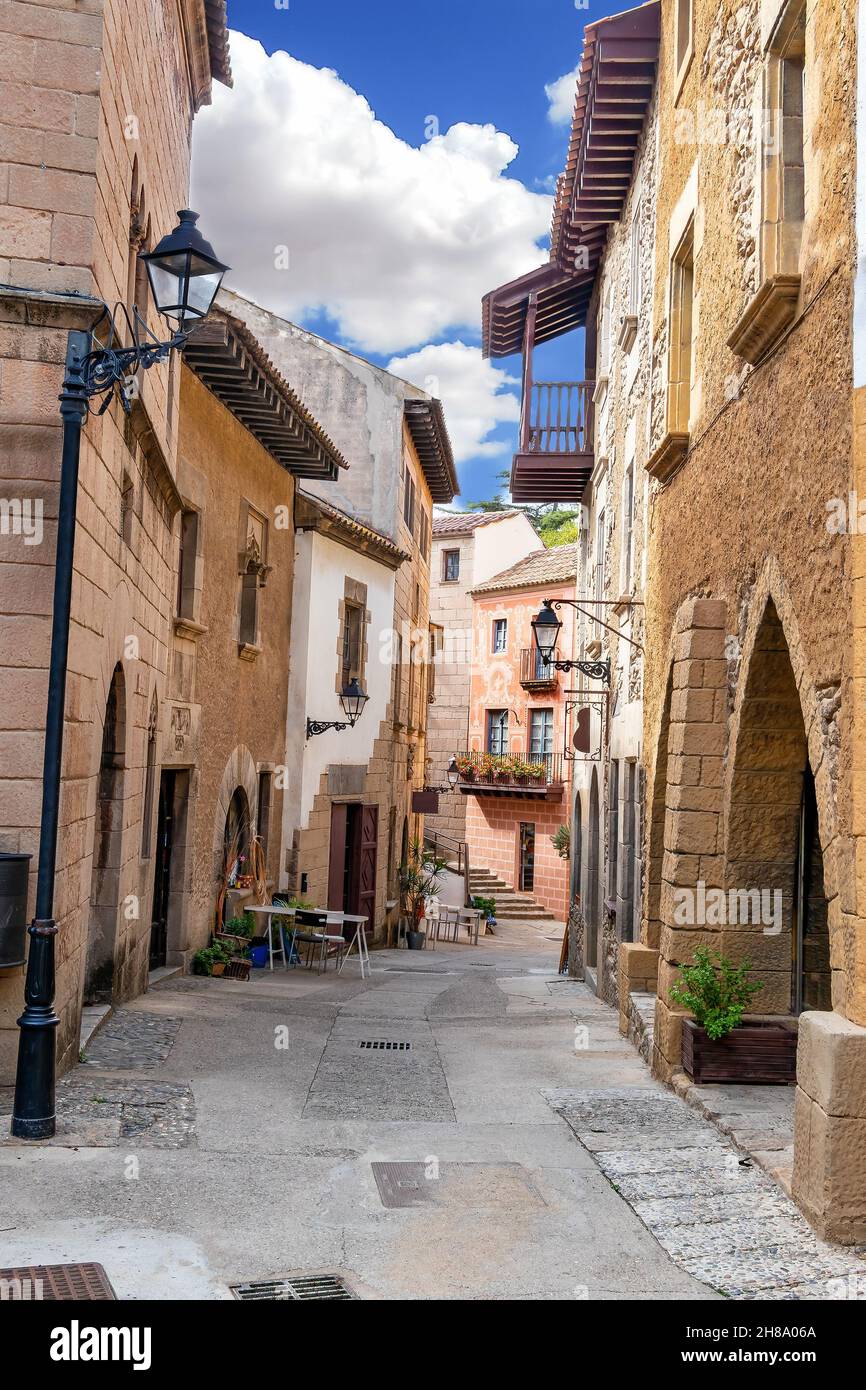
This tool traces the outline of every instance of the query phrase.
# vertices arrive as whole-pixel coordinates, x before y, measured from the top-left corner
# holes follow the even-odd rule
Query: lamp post
[[[319,735],[331,730],[341,732],[349,728],[354,728],[369,698],[360,686],[357,678],[353,678],[341,691],[339,699],[346,717],[346,721],[321,721],[307,718],[307,738]]]
[[[422,790],[426,793],[432,792],[443,795],[453,792],[456,788],[460,779],[460,775],[457,763],[456,758],[453,754],[449,761],[446,774],[448,782],[448,786],[437,786],[425,785]]]
[[[28,930],[30,942],[25,983],[25,1008],[18,1021],[20,1032],[11,1131],[16,1138],[43,1139],[55,1134],[55,1031],[59,1021],[54,1011],[55,959],[54,881],[59,818],[65,704],[81,430],[93,398],[103,396],[99,414],[105,412],[117,391],[125,413],[130,411],[129,389],[123,385],[136,370],[147,369],[185,344],[191,330],[209,312],[226,269],[195,226],[197,215],[186,208],[178,213],[178,226],[144,257],[157,310],[178,325],[169,341],[155,339],[135,311],[131,346],[117,346],[118,330],[112,313],[103,307],[110,324],[107,344],[96,343],[91,332],[73,330],[68,333],[64,380],[59,402],[63,431],[48,693],[43,764],[43,786],[35,916]]]
[[[545,599],[539,612],[532,621],[531,625],[538,651],[544,663],[551,669],[566,672],[576,670],[590,679],[603,680],[609,687],[611,683],[611,664],[609,659],[588,661],[584,660],[554,660],[553,656],[563,624],[555,612],[565,604],[588,617],[641,651],[640,644],[611,628],[605,623],[589,614],[575,600],[563,599],[554,601]],[[586,601],[596,603],[595,599]]]

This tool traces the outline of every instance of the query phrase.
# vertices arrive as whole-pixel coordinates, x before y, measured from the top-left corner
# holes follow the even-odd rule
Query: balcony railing
[[[520,669],[520,684],[527,689],[545,689],[555,687],[557,683],[557,673],[550,661],[545,660],[537,647],[521,650]],[[552,661],[559,660],[559,654],[557,650],[552,655]]]
[[[528,402],[524,402],[521,437],[521,451],[533,453],[578,455],[591,452],[592,398],[592,385],[584,382],[535,382],[530,389]]]
[[[523,401],[518,451],[515,455],[511,481],[512,499],[521,502],[579,502],[593,467],[593,382],[536,382],[528,385]]]
[[[563,755],[556,753],[499,755],[476,751],[456,754],[461,790],[478,794],[549,796],[552,791],[561,794],[563,779]]]

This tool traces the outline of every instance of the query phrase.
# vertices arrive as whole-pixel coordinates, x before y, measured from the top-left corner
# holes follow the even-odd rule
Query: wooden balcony
[[[520,665],[520,683],[523,688],[529,690],[542,690],[554,688],[558,685],[557,673],[553,665],[542,658],[536,645],[529,649],[522,649]],[[554,651],[552,661],[559,660],[559,653]]]
[[[511,493],[514,503],[580,503],[594,465],[592,405],[593,382],[532,382],[524,395],[518,451],[514,457],[511,479]]]

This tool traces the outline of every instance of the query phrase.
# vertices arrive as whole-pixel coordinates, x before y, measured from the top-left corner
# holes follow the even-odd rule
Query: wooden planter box
[[[682,1037],[682,1063],[687,1074],[697,1085],[722,1082],[749,1084],[788,1084],[796,1080],[797,1033],[790,1028],[770,1022],[743,1023],[719,1040],[710,1040],[704,1029],[691,1020],[684,1020]]]

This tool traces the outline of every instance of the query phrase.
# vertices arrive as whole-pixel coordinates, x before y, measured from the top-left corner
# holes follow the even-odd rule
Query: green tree
[[[499,488],[494,496],[488,499],[472,502],[463,509],[468,512],[478,511],[489,512],[514,509],[522,511],[530,521],[545,544],[550,548],[579,541],[581,509],[563,508],[554,503],[533,505],[512,503],[506,495],[511,475],[504,469],[497,476]]]

